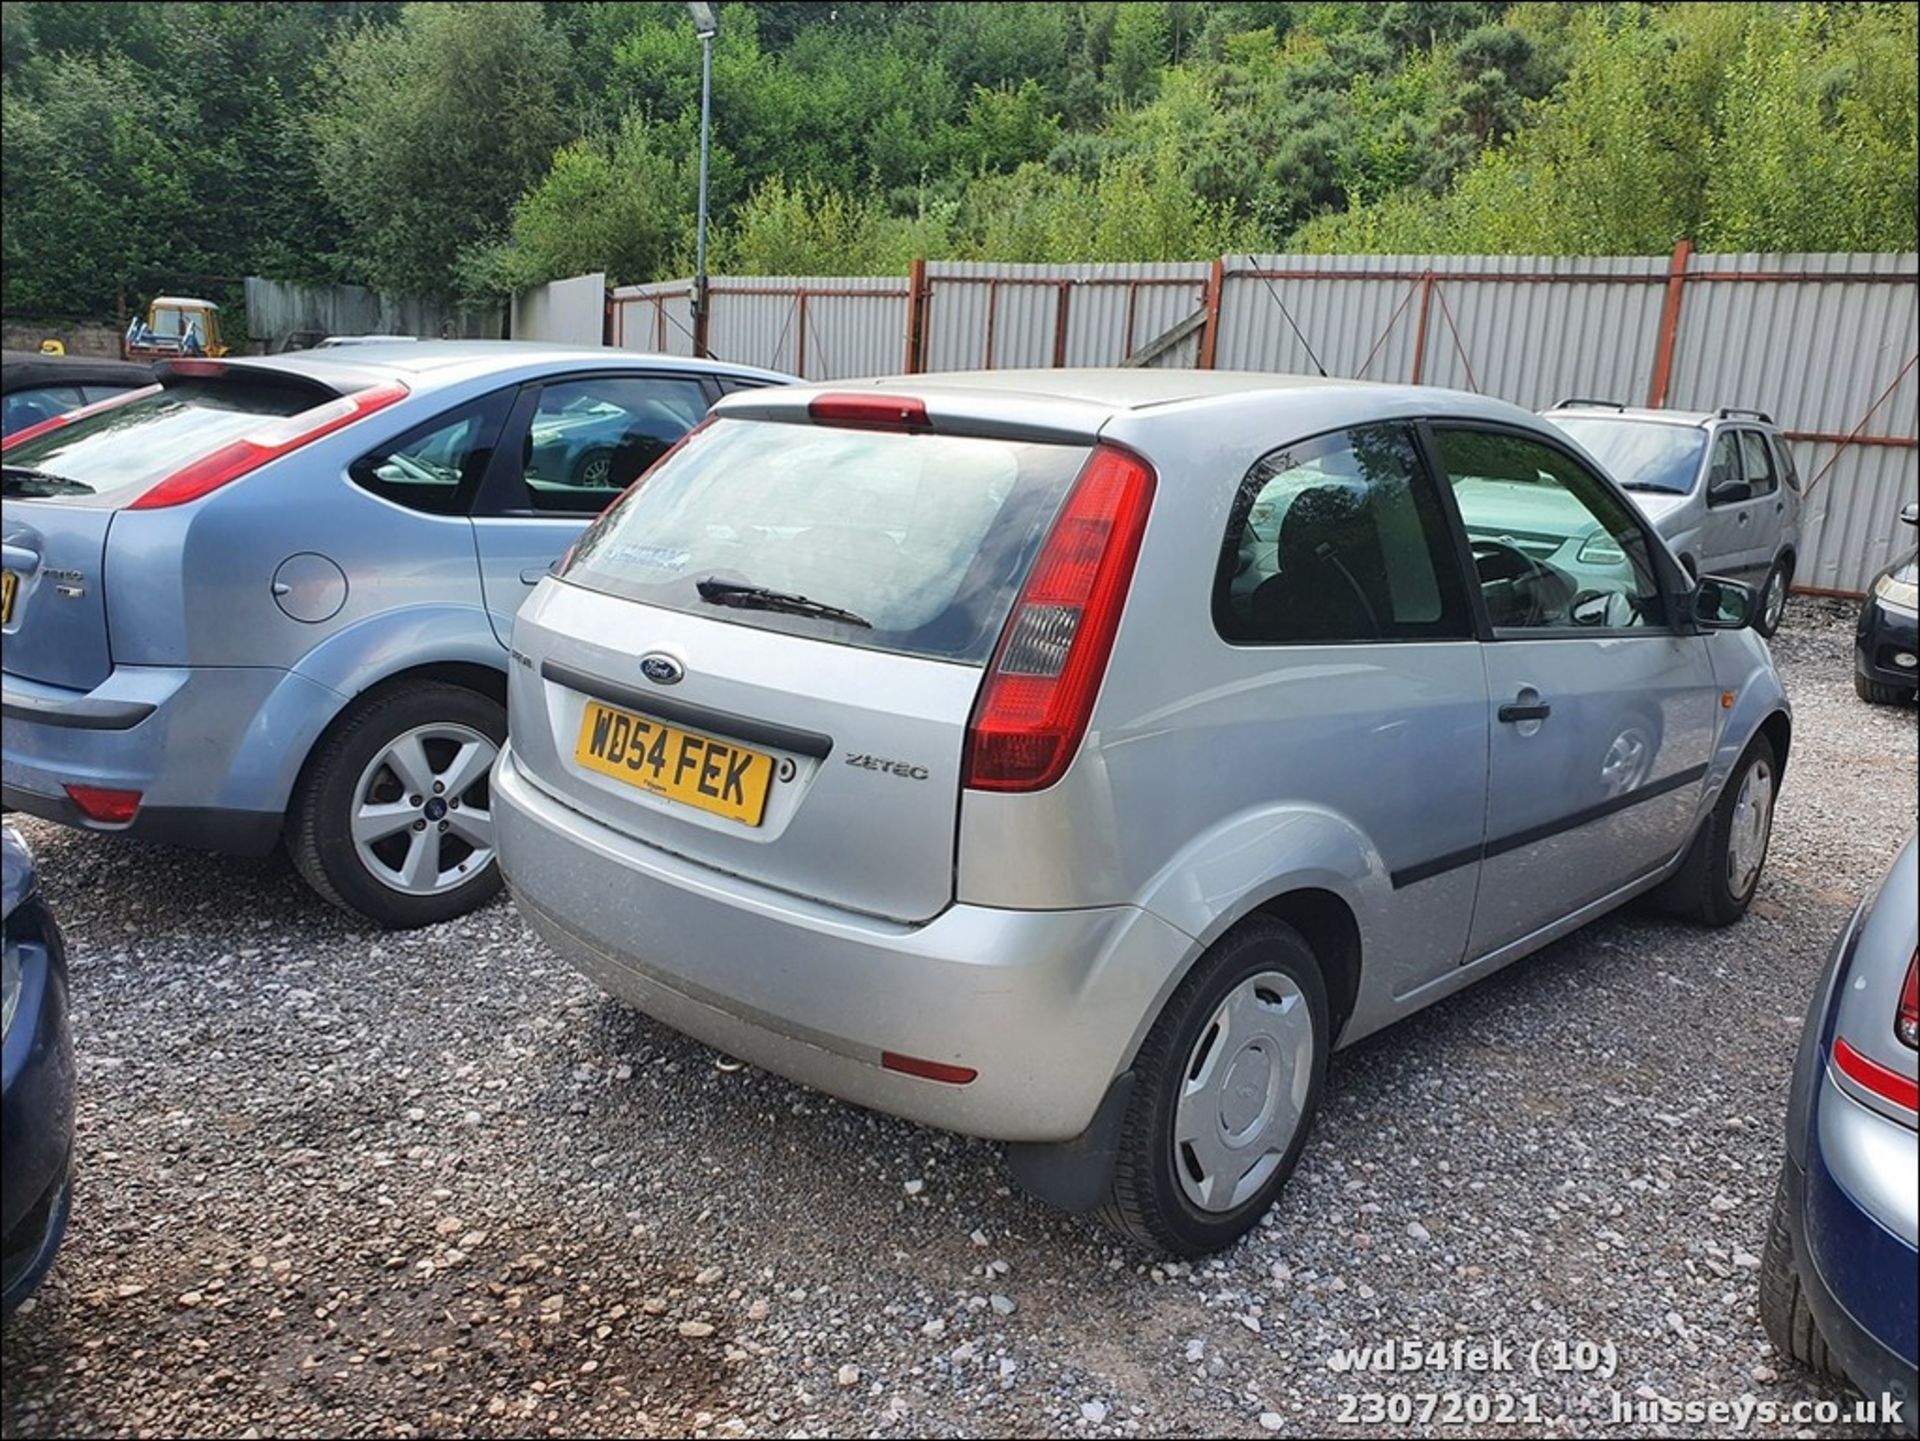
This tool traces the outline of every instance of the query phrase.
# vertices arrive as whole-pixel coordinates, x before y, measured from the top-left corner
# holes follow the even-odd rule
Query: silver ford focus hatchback
[[[1712,925],[1736,921],[1755,892],[1789,744],[1789,709],[1738,582],[1689,579],[1638,512],[1563,434],[1512,405],[1443,391],[1219,372],[1064,371],[929,376],[737,394],[599,519],[517,615],[510,656],[510,730],[491,787],[499,861],[536,930],[613,994],[716,1047],[858,1103],[1006,1143],[1012,1169],[1030,1190],[1150,1245],[1190,1255],[1223,1245],[1256,1223],[1296,1163],[1319,1099],[1329,1055],[1647,891]]]

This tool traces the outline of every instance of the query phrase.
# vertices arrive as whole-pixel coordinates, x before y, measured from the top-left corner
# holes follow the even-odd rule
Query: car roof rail
[[[1605,398],[1577,397],[1567,397],[1556,401],[1551,408],[1556,410],[1568,408],[1585,407],[1611,408],[1623,412],[1626,408],[1623,402]]]
[[[1769,425],[1775,423],[1768,412],[1752,408],[1723,406],[1718,409],[1717,417],[1721,419],[1750,418]]]

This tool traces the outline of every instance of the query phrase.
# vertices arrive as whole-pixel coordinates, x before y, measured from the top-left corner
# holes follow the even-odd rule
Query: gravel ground
[[[361,930],[306,893],[283,864],[213,860],[25,825],[73,952],[80,1101],[75,1219],[49,1284],[4,1330],[4,1434],[674,1434],[749,1435],[1464,1434],[1459,1425],[1347,1426],[1343,1394],[1535,1396],[1543,1425],[1567,1435],[1660,1429],[1614,1422],[1613,1398],[1798,1400],[1841,1397],[1773,1356],[1757,1321],[1756,1269],[1776,1167],[1788,1073],[1809,989],[1848,907],[1876,881],[1915,821],[1916,713],[1869,708],[1852,695],[1847,611],[1802,599],[1776,646],[1797,709],[1796,742],[1760,897],[1743,925],[1710,933],[1636,913],[1614,916],[1333,1060],[1328,1103],[1298,1171],[1265,1226],[1222,1257],[1190,1267],[1154,1264],[1012,1190],[991,1147],[856,1110],[728,1061],[609,1002],[533,940],[504,901],[458,923],[397,937]],[[1335,1350],[1399,1336],[1513,1346],[1515,1372],[1356,1377],[1329,1368]],[[1529,1349],[1562,1340],[1612,1346],[1611,1374],[1528,1375]]]

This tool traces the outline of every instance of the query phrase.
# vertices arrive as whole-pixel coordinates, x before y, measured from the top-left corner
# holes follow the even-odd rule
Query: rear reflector
[[[1004,629],[970,721],[963,784],[982,791],[1025,792],[1046,788],[1063,775],[1083,738],[1103,677],[1137,558],[1155,485],[1152,469],[1134,454],[1103,443],[1095,448],[1044,543]]]
[[[1833,1048],[1833,1060],[1838,1069],[1851,1080],[1876,1095],[1910,1112],[1920,1110],[1920,1082],[1863,1055],[1841,1038],[1836,1038]]]
[[[887,1069],[927,1079],[955,1085],[965,1085],[974,1080],[979,1072],[972,1068],[950,1065],[891,1052],[882,1052],[882,1066]]]
[[[74,803],[89,819],[105,824],[122,824],[132,821],[139,808],[142,798],[142,792],[71,784],[62,787]]]
[[[815,423],[856,428],[913,431],[931,430],[931,421],[923,400],[874,392],[870,393],[834,393],[815,397],[808,405],[809,416]]]
[[[129,510],[148,510],[186,504],[280,457],[406,398],[408,387],[398,382],[388,382],[335,399],[289,417],[266,420],[256,431],[224,445],[166,477],[131,503]]]
[[[92,415],[151,396],[162,387],[157,384],[122,392],[104,399],[49,418],[17,431],[0,442],[0,451],[10,449],[24,442]]]

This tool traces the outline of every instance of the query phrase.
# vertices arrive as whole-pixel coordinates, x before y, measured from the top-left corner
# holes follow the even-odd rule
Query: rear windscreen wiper
[[[0,468],[0,487],[6,494],[27,497],[35,495],[94,494],[93,486],[20,465],[6,465]]]
[[[813,600],[804,596],[767,587],[709,578],[696,582],[696,588],[702,599],[713,604],[749,609],[758,609],[816,617],[871,629],[872,622],[852,611]]]

